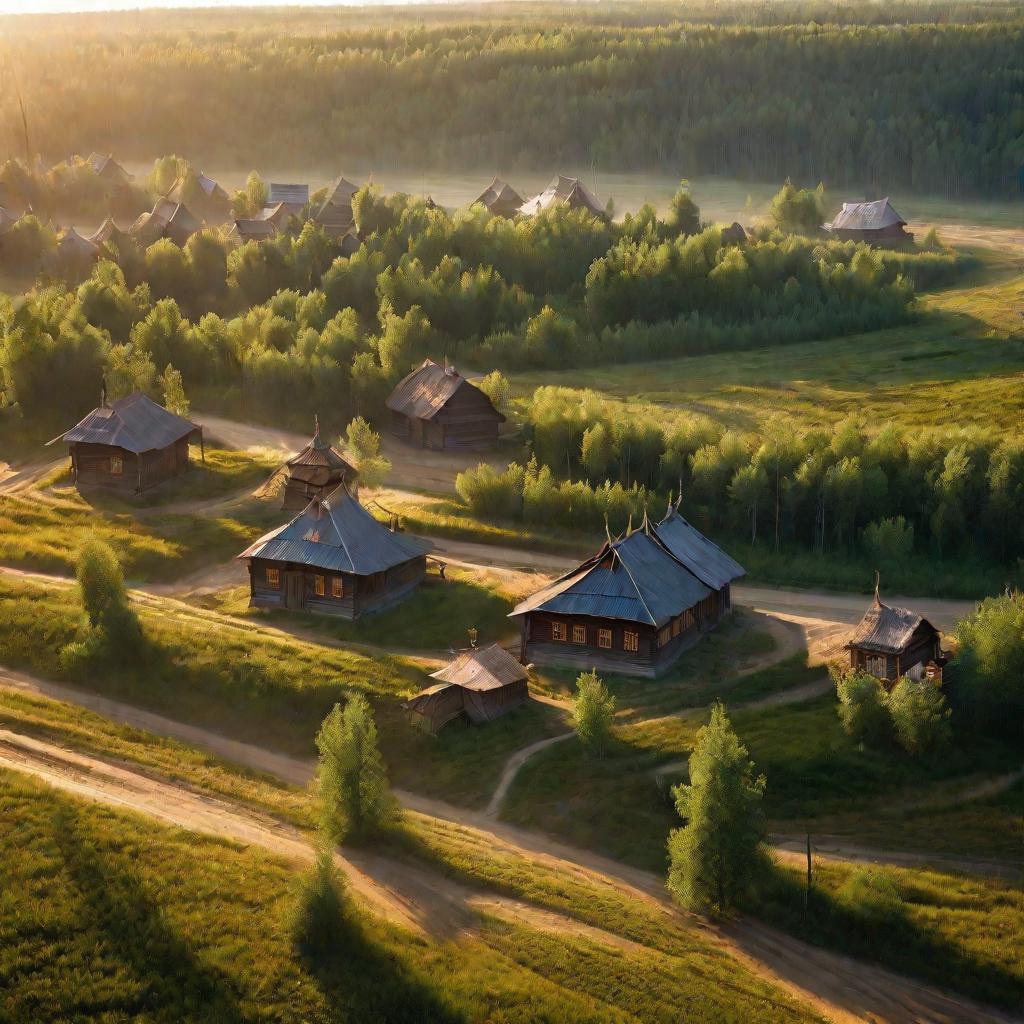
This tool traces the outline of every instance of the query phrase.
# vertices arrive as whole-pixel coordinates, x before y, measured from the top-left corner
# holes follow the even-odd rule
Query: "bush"
[[[950,713],[940,688],[930,681],[915,681],[904,677],[897,682],[888,698],[888,706],[895,735],[901,746],[908,752],[917,756],[926,756],[936,753],[949,742],[951,735],[949,720]]]
[[[864,868],[858,868],[853,870],[838,892],[838,899],[849,911],[871,923],[880,924],[892,921],[900,916],[903,910],[903,902],[894,880],[887,874],[879,870]]]
[[[576,683],[577,690],[573,707],[573,715],[577,736],[586,750],[599,757],[605,753],[611,740],[615,701],[599,676],[593,671],[580,674]]]
[[[835,685],[839,703],[837,711],[845,732],[859,742],[875,746],[885,743],[892,736],[892,725],[886,701],[886,693],[880,680],[867,673],[854,670],[842,671],[833,666],[830,670]]]
[[[914,528],[912,524],[908,524],[904,516],[900,515],[871,523],[863,531],[863,543],[865,551],[876,565],[902,565],[908,561],[914,549]]]

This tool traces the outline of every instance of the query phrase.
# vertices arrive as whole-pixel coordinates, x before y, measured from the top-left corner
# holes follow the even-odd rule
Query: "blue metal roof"
[[[644,529],[607,544],[587,562],[517,605],[511,614],[515,616],[534,611],[617,619],[660,626],[710,595],[712,591],[685,568]]]
[[[375,520],[341,484],[327,499],[314,498],[305,510],[285,525],[263,536],[241,554],[238,558],[258,558],[277,561],[288,561],[323,569],[366,575],[382,571],[426,554],[432,545],[423,539],[394,531]]]
[[[709,587],[718,590],[746,574],[744,568],[694,527],[678,513],[677,508],[670,508],[668,515],[655,528],[655,534],[663,546],[683,565]]]

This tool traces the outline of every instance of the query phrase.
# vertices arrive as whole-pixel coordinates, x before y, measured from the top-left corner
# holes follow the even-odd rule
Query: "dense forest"
[[[7,23],[12,44],[0,72],[0,152],[57,159],[98,148],[129,160],[177,150],[206,165],[278,164],[369,171],[396,167],[483,171],[529,169],[556,164],[565,169],[674,169],[686,175],[715,174],[754,180],[826,181],[858,194],[881,194],[898,189],[946,195],[1017,195],[1024,152],[1024,19],[1014,4],[774,4],[705,3],[686,5],[601,5],[574,7],[568,23],[562,7],[534,5],[344,12],[168,12],[70,20],[24,19]]]

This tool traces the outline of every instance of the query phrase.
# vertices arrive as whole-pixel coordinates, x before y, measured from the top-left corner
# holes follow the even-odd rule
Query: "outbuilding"
[[[500,423],[506,418],[495,409],[489,397],[446,362],[444,367],[429,359],[401,380],[385,403],[391,414],[391,431],[415,447],[439,450],[476,450],[493,446],[497,442]]]
[[[144,492],[184,472],[190,463],[189,442],[196,438],[202,446],[202,427],[165,409],[139,391],[107,405],[104,392],[100,405],[73,427],[48,443],[63,441],[69,445],[73,481],[77,487],[101,486],[135,494]]]
[[[286,480],[282,507],[287,510],[302,510],[316,497],[325,498],[342,484],[354,489],[357,472],[337,449],[321,438],[318,417],[313,437],[309,444],[285,463]]]
[[[506,182],[495,177],[490,184],[474,202],[485,206],[493,215],[511,218],[517,214],[524,203],[523,197],[511,186]]]
[[[409,596],[425,577],[428,542],[384,525],[366,511],[343,484],[327,497],[314,497],[305,509],[288,523],[263,536],[237,557],[248,561],[252,607],[301,610],[352,619],[388,608]]]
[[[434,733],[453,720],[464,719],[474,724],[489,722],[524,704],[529,698],[527,669],[497,643],[484,648],[474,648],[461,652],[447,666],[430,675],[439,683],[422,691],[402,705],[418,725]]]
[[[859,241],[882,245],[913,243],[913,234],[905,230],[906,222],[895,210],[887,197],[873,202],[844,202],[841,210],[830,223],[824,225],[837,239]]]

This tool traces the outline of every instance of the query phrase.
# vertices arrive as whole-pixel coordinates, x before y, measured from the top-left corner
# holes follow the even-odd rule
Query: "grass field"
[[[66,666],[59,651],[78,635],[82,611],[74,588],[0,577],[0,645],[6,665],[76,684],[238,738],[301,756],[314,756],[314,736],[328,710],[354,689],[366,693],[374,704],[382,745],[396,785],[472,806],[485,805],[510,754],[529,741],[565,730],[564,714],[548,705],[532,703],[485,727],[483,740],[478,729],[452,728],[433,738],[410,724],[398,704],[429,681],[423,667],[410,660],[320,644],[279,632],[257,634],[258,625],[232,624],[215,613],[191,608],[174,601],[148,597],[138,606],[148,648],[143,656],[101,664]]]

